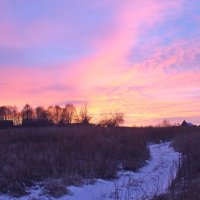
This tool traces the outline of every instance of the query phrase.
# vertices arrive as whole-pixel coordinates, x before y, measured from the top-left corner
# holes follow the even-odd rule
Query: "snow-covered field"
[[[145,167],[141,168],[137,173],[126,171],[122,171],[118,173],[119,179],[112,181],[97,180],[93,185],[87,185],[79,187],[72,186],[68,188],[71,192],[70,191],[71,195],[67,195],[58,199],[61,200],[109,200],[113,199],[118,200],[146,200],[151,198],[155,194],[159,194],[164,193],[167,189],[170,183],[171,179],[175,176],[176,172],[176,164],[180,156],[179,153],[175,152],[170,146],[170,143],[162,143],[160,144],[154,144],[149,146],[151,155],[151,159]],[[45,200],[54,198],[44,197],[46,196],[41,196],[41,188],[30,189],[30,195],[23,197],[19,198],[19,200],[27,200],[35,198]],[[7,196],[0,196],[0,200],[14,199]]]

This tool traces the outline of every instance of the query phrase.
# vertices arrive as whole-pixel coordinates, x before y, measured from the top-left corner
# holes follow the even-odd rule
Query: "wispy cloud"
[[[126,113],[127,119],[127,124],[145,124],[156,123],[164,117],[176,121],[184,118],[197,119],[199,110],[200,74],[199,68],[200,60],[199,47],[200,49],[199,31],[197,6],[194,0],[188,5],[186,0],[169,1],[151,0],[133,0],[85,1],[76,0],[72,2],[61,1],[55,2],[44,1],[40,5],[39,1],[30,1],[31,6],[25,1],[11,4],[11,1],[1,1],[0,36],[0,55],[1,95],[0,104],[17,104],[21,106],[27,102],[33,105],[61,104],[65,102],[83,103],[87,101],[90,105],[91,113],[96,117],[101,113],[113,110],[118,110]],[[195,25],[187,29],[187,24],[195,20]]]

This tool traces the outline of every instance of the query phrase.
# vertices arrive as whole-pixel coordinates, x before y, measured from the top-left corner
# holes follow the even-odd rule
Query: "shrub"
[[[69,193],[69,192],[65,185],[59,180],[53,179],[49,179],[51,180],[48,180],[45,184],[43,188],[43,193],[48,196],[52,196],[56,198],[62,197],[63,196]]]

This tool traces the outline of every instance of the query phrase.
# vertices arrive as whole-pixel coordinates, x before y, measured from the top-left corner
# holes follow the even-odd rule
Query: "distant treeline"
[[[81,107],[80,111],[78,113],[76,107],[72,104],[68,104],[63,107],[58,106],[60,105],[50,106],[46,109],[41,106],[34,108],[27,103],[19,112],[16,106],[0,106],[0,127],[25,126],[39,126],[62,125],[89,125],[92,118],[88,111],[87,104]],[[124,114],[116,112],[117,113],[110,113],[103,116],[96,125],[107,127],[112,127],[118,126],[124,122]]]

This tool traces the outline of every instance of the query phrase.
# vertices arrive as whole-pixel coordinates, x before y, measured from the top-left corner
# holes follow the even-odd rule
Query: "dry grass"
[[[58,198],[70,193],[69,191],[61,180],[54,179],[50,179],[44,184],[43,189],[43,194],[47,196]]]
[[[200,198],[200,143],[200,128],[198,127],[192,127],[188,128],[183,128],[183,134],[179,135],[176,135],[174,145],[173,145],[175,149],[182,153],[182,156],[179,165],[177,176],[170,186],[168,194],[163,195],[163,197],[161,196],[155,198],[154,200],[160,199],[169,200],[199,200]]]
[[[132,129],[128,128],[116,128],[86,127],[82,126],[80,127],[63,127],[29,128],[24,128],[6,129],[0,131],[0,191],[4,193],[15,192],[19,191],[18,194],[23,195],[26,188],[30,186],[35,182],[44,180],[48,178],[58,178],[65,177],[67,185],[73,184],[77,185],[83,179],[94,179],[96,178],[111,179],[116,177],[116,173],[120,163],[123,168],[127,168],[127,162],[130,169],[136,169],[144,164],[145,160],[149,158],[149,151],[147,147],[148,139],[142,134],[138,133]],[[15,183],[15,187],[10,185],[11,183]]]
[[[83,179],[95,179],[99,178],[106,179],[112,179],[116,177],[116,173],[120,165],[123,169],[136,170],[142,166],[149,157],[148,143],[164,141],[173,139],[177,135],[179,135],[186,130],[180,127],[158,128],[125,128],[120,127],[114,128],[106,128],[91,126],[65,127],[54,127],[26,128],[16,128],[0,130],[0,192],[15,195],[24,195],[27,187],[31,186],[36,182],[43,181],[46,179],[56,179],[63,178],[66,185],[79,185],[83,183]]]

